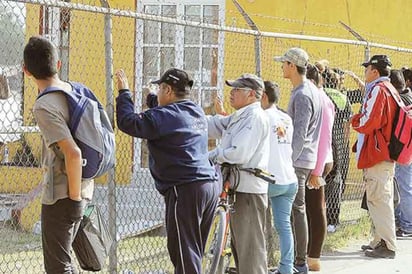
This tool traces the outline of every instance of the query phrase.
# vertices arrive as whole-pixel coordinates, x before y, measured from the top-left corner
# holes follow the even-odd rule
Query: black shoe
[[[229,267],[226,273],[231,274],[237,274],[237,269],[234,267]]]
[[[271,274],[283,274],[279,271],[280,270],[276,268],[276,269],[269,270],[268,273]]]
[[[380,240],[382,241],[372,250],[367,250],[366,249],[365,254],[367,257],[378,258],[383,258],[394,259],[395,257],[395,251],[390,250],[388,249],[384,240]]]
[[[412,237],[412,233],[411,232],[407,232],[403,231],[400,227],[396,232],[396,236],[399,237],[403,238],[406,237]]]
[[[373,250],[373,248],[369,245],[361,245],[361,250],[364,251],[369,250]]]
[[[297,265],[295,264],[293,268],[293,274],[308,274],[309,268],[308,270],[308,265],[306,264],[301,265]]]

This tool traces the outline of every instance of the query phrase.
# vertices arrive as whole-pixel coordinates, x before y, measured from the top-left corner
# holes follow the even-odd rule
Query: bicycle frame
[[[232,253],[230,245],[230,214],[234,211],[235,195],[235,191],[239,183],[240,170],[246,172],[262,179],[272,184],[276,183],[275,177],[271,174],[258,168],[241,168],[237,165],[235,165],[224,163],[221,168],[229,168],[223,176],[223,189],[220,195],[216,210],[213,219],[212,224],[205,247],[205,254],[202,263],[203,273],[212,274],[219,274],[228,273],[229,269],[230,257]]]
[[[229,265],[231,253],[230,242],[230,229],[229,231],[230,214],[233,210],[234,198],[234,193],[231,193],[230,187],[230,183],[228,180],[223,183],[223,189],[219,197],[219,200],[211,230],[209,234],[205,249],[205,254],[202,265],[203,265],[203,273],[214,274],[221,274],[225,273]]]
[[[230,183],[227,179],[223,185],[223,189],[221,194],[220,196],[220,200],[217,207],[222,206],[225,208],[226,216],[226,222],[224,238],[221,247],[221,257],[223,257],[229,254],[230,253],[231,255],[231,250],[228,251],[225,247],[228,239],[229,234],[230,220],[230,213],[233,212],[233,206],[235,199],[235,195],[233,194],[229,194],[230,192]],[[231,196],[233,197],[233,201],[230,201]]]

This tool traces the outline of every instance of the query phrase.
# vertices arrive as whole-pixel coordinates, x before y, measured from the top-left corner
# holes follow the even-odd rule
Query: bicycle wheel
[[[228,227],[226,232],[225,230],[226,236],[226,238],[225,238],[223,247],[219,261],[216,272],[216,274],[224,274],[229,273],[230,262],[232,254],[230,242],[230,234],[228,230],[229,229]]]
[[[202,273],[209,274],[215,274],[222,254],[222,249],[225,245],[224,242],[225,238],[226,224],[226,215],[227,213],[224,207],[219,206],[216,210],[206,244],[205,249],[205,253],[203,257],[202,264]]]

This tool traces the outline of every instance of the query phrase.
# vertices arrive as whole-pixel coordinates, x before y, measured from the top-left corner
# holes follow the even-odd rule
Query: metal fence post
[[[114,123],[113,84],[112,78],[113,74],[113,57],[112,26],[112,17],[110,13],[106,13],[104,19],[104,37],[105,49],[106,91],[106,110],[113,126]],[[109,232],[113,240],[109,253],[109,273],[113,274],[117,274],[117,232],[116,221],[117,217],[116,202],[116,192],[115,171],[113,168],[108,174],[107,180],[108,188],[108,213],[109,217],[108,220]],[[109,4],[107,0],[101,0],[102,7],[110,8]]]
[[[0,116],[2,120],[0,127],[0,150],[0,232],[8,236],[0,247],[0,273],[44,273],[39,225],[40,201],[38,197],[42,172],[38,165],[42,140],[30,107],[24,102],[35,102],[37,88],[23,76],[20,63],[25,39],[32,35],[40,33],[55,39],[57,45],[67,51],[61,57],[66,63],[67,78],[88,82],[99,89],[101,98],[111,121],[115,124],[114,107],[114,98],[117,92],[113,76],[115,69],[113,59],[133,71],[134,89],[140,91],[149,78],[143,81],[143,73],[150,78],[157,77],[160,66],[183,66],[199,68],[201,79],[212,79],[203,84],[212,90],[216,78],[219,93],[228,97],[228,90],[224,86],[224,79],[249,71],[261,76],[264,69],[269,69],[282,85],[289,85],[279,68],[272,70],[273,65],[263,59],[293,44],[305,41],[308,46],[308,52],[318,57],[329,59],[333,67],[361,72],[360,61],[368,60],[376,51],[391,55],[396,66],[412,63],[412,48],[400,47],[400,43],[383,44],[375,42],[373,36],[363,37],[348,27],[348,31],[356,38],[350,39],[332,36],[331,28],[336,29],[333,25],[316,24],[316,29],[323,30],[327,26],[328,36],[319,36],[265,31],[262,26],[269,26],[267,22],[257,27],[251,19],[257,20],[266,14],[250,14],[236,8],[236,19],[242,20],[242,27],[228,26],[226,17],[231,14],[233,7],[222,1],[207,8],[184,9],[191,1],[176,1],[163,8],[165,0],[147,5],[150,1],[137,1],[137,9],[132,5],[126,9],[114,7],[109,0],[90,1],[50,0],[9,0],[0,2],[0,41],[4,42],[0,48],[0,76],[4,75],[9,93],[0,102]],[[96,186],[94,201],[100,205],[114,242],[110,248],[108,264],[101,272],[113,274],[122,273],[168,273],[174,270],[167,252],[167,239],[162,228],[164,221],[164,207],[161,196],[153,188],[151,175],[141,156],[146,157],[146,149],[142,154],[139,138],[129,139],[124,145],[116,135],[119,148],[117,169],[109,172],[103,185]],[[341,228],[357,223],[368,225],[367,215],[358,207],[363,193],[361,189],[362,178],[361,171],[349,164],[344,197],[339,194],[333,196],[342,206],[339,212],[334,209],[332,214],[341,215]],[[169,60],[164,52],[173,50],[172,45],[176,35],[183,35],[178,48],[180,58]],[[268,237],[268,264],[273,267],[275,258],[271,254],[277,247],[277,240]],[[357,100],[361,99],[357,92],[358,84],[350,79],[345,87],[348,91],[353,90]],[[135,111],[140,112],[143,108],[142,96],[139,91],[135,96]],[[293,24],[295,20],[270,16],[266,19],[283,20]],[[55,37],[68,38],[65,44]],[[84,63],[94,63],[99,66],[85,66]],[[90,43],[87,39],[91,34],[95,36]],[[178,16],[172,16],[176,7]],[[125,32],[125,22],[129,28]]]
[[[364,58],[365,62],[367,62],[370,58],[370,50],[369,43],[368,41],[366,47],[365,45]]]
[[[255,35],[254,45],[255,43],[255,71],[256,75],[260,77],[261,75],[261,36],[260,31],[255,23],[237,1],[238,0],[233,0],[234,4],[241,14],[251,29],[256,31],[259,33]]]
[[[352,28],[341,21],[338,22],[349,32],[356,38],[360,41],[366,42],[364,54],[364,60],[366,63],[369,59],[370,55],[370,46],[368,41],[362,36]]]

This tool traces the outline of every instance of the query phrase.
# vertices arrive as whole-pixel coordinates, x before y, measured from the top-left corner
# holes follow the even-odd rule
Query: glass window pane
[[[160,72],[162,73],[171,67],[174,67],[175,65],[175,48],[167,47],[169,48],[162,48],[160,52]]]
[[[146,14],[157,15],[159,14],[159,10],[160,6],[156,5],[145,5],[144,7],[144,11]]]
[[[162,8],[162,16],[167,17],[176,18],[176,6],[174,5],[163,5]]]
[[[159,23],[154,21],[145,20],[144,23],[144,43],[146,44],[150,44],[159,43],[158,31],[157,31],[159,27]],[[159,6],[151,5],[145,5],[144,8],[144,12],[148,14],[157,15],[159,14]]]
[[[199,44],[200,42],[200,28],[190,27],[185,27],[185,44]],[[195,5],[197,6],[187,5],[189,6],[185,6],[185,20],[192,21],[200,22],[201,8],[202,7]]]
[[[193,77],[194,77],[193,71],[194,72],[195,72],[199,70],[199,48],[185,48],[184,57],[184,69],[191,72]]]
[[[196,103],[200,105],[201,105],[201,92],[198,87],[193,87],[191,90],[190,95],[190,99]]]
[[[158,54],[158,49],[153,47],[145,47],[143,50],[143,85],[147,84],[150,79],[156,79],[159,77],[158,68],[158,59],[159,61]]]
[[[203,108],[209,108],[213,106],[213,95],[216,94],[216,91],[211,89],[203,89],[201,93],[201,97],[200,100],[201,100],[200,104],[202,107]]]
[[[167,23],[161,23],[161,43],[164,44],[173,44],[175,43],[176,31],[176,25],[171,24]],[[163,6],[162,7],[162,16],[174,18],[176,18],[176,6],[174,5],[165,5]]]
[[[202,52],[202,86],[216,86],[217,84],[217,67],[218,53],[218,49],[216,48],[204,48]]]
[[[204,6],[203,15],[203,22],[206,23],[215,24],[219,24],[219,6],[215,5],[207,5],[209,6]],[[203,40],[208,44],[217,44],[218,42],[218,31],[216,30],[205,29],[203,32]]]

